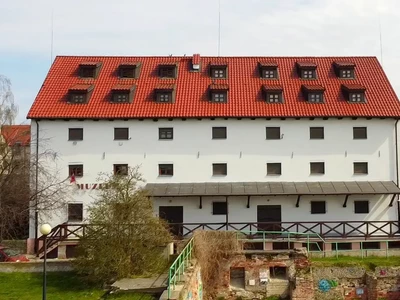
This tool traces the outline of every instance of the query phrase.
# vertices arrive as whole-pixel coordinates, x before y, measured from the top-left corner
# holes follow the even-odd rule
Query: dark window
[[[367,139],[367,127],[353,127],[353,139]]]
[[[83,219],[83,204],[79,203],[69,203],[68,206],[68,221],[82,221]]]
[[[173,176],[173,164],[159,164],[159,175],[162,176]]]
[[[355,93],[349,93],[349,101],[352,102],[365,102],[365,96],[363,92],[357,92]]]
[[[354,166],[354,174],[368,174],[368,163],[366,162],[355,162],[353,166]]]
[[[315,79],[316,77],[316,70],[312,70],[305,69],[301,70],[301,78],[306,79]]]
[[[267,175],[281,175],[281,163],[267,163]]]
[[[73,176],[77,177],[82,177],[83,175],[83,165],[69,165],[69,176],[75,175]]]
[[[354,207],[355,213],[360,214],[365,214],[369,213],[369,201],[354,201]]]
[[[310,139],[324,139],[324,127],[310,127]]]
[[[129,128],[114,128],[114,140],[128,140],[129,138]]]
[[[159,128],[159,139],[162,140],[172,140],[173,138],[173,128]]]
[[[167,103],[171,103],[173,98],[172,95],[172,91],[166,91],[162,92],[157,92],[157,102]]]
[[[389,241],[388,244],[388,248],[391,249],[400,249],[400,241]]]
[[[311,201],[311,214],[325,214],[326,212],[326,202],[324,201]]]
[[[361,246],[360,244],[360,248],[362,245],[362,249],[371,250],[379,250],[380,248],[380,242],[363,242]]]
[[[97,67],[95,66],[80,66],[80,77],[87,78],[95,78],[96,76],[96,71]]]
[[[212,139],[226,139],[227,137],[227,128],[225,127],[212,127]]]
[[[213,215],[226,215],[227,213],[227,203],[225,202],[213,202]]]
[[[263,78],[276,79],[278,78],[277,73],[278,75],[277,69],[269,68],[262,68],[261,73],[261,77]]]
[[[124,78],[135,78],[136,72],[136,66],[121,66],[119,69],[119,77]]]
[[[325,174],[325,171],[324,162],[311,162],[310,165],[310,174]]]
[[[282,92],[267,92],[266,95],[266,101],[270,103],[282,103],[283,101]]]
[[[226,67],[212,67],[211,70],[211,77],[214,78],[226,78]]]
[[[87,101],[87,92],[71,92],[69,98],[70,96],[69,101],[72,103],[86,103]]]
[[[309,92],[308,95],[308,101],[314,103],[322,103],[324,101],[323,98],[323,93],[319,92]]]
[[[266,127],[266,139],[280,139],[281,137],[280,131],[280,127]]]
[[[354,69],[340,69],[339,76],[341,78],[354,78]]]
[[[73,141],[78,141],[83,140],[83,128],[69,128],[69,135],[68,140]]]
[[[323,251],[324,248],[323,245],[325,243],[321,242],[312,242],[308,244],[310,252],[311,251]],[[302,243],[302,247],[305,248],[307,248],[307,243]]]
[[[217,163],[213,164],[213,175],[227,175],[227,164],[225,163]]]
[[[119,92],[114,91],[112,94],[112,101],[116,103],[125,103],[129,102],[130,99],[129,98],[130,93],[127,91],[117,91]]]
[[[114,164],[114,175],[128,175],[128,164]]]
[[[348,250],[352,250],[352,243],[333,243],[331,244],[332,246],[332,250],[337,251],[335,250],[341,251]]]
[[[287,269],[287,267],[277,266],[274,266],[270,267],[270,278],[275,278],[286,279]]]
[[[174,66],[160,66],[159,71],[159,73],[160,77],[173,78],[177,77],[176,76],[176,67]]]
[[[211,101],[214,102],[222,103],[227,102],[227,92],[212,92],[211,95]]]

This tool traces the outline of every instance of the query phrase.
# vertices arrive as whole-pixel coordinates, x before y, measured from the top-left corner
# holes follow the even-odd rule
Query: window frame
[[[276,92],[269,92],[269,91],[265,93],[266,97],[266,102],[269,103],[283,103],[283,93],[282,91]],[[269,101],[272,99],[270,99],[271,97],[269,96],[273,96],[273,98],[277,98],[278,101]],[[273,99],[275,100],[277,99]]]
[[[215,140],[220,140],[227,139],[227,127],[219,126],[221,127],[212,127],[212,139]]]
[[[369,205],[369,201],[367,200],[355,200],[354,203],[354,213],[357,214],[368,214],[370,212]],[[364,206],[362,205],[366,205],[366,207]]]
[[[69,176],[67,177],[71,177],[73,173],[75,177],[83,177],[84,173],[84,168],[83,164],[69,164],[68,166],[68,170]]]
[[[86,91],[72,91],[70,92],[69,93],[69,102],[73,104],[80,104],[87,103],[88,96],[88,92]],[[80,97],[78,98],[83,100],[81,101],[77,101],[77,97]]]
[[[316,79],[316,69],[309,69],[303,68],[305,69],[301,69],[301,79]],[[306,73],[309,73],[307,72],[311,72],[311,76],[313,77],[306,77]]]
[[[114,140],[116,141],[129,140],[129,127],[114,127]],[[122,130],[124,130],[124,133],[126,133],[126,137],[125,138],[125,134],[122,138]],[[121,132],[118,133],[118,131],[121,131]]]
[[[225,66],[212,66],[210,69],[210,77],[216,79],[226,79],[227,77],[227,67]],[[214,76],[216,75],[215,71],[221,72],[222,70],[222,76]]]
[[[282,163],[267,163],[267,176],[277,176],[282,175]],[[273,172],[275,169],[276,171],[275,167],[277,168],[277,172]]]
[[[160,127],[159,130],[159,140],[173,140],[173,127]],[[170,133],[170,138],[169,136]],[[163,136],[164,134],[164,138]]]
[[[271,127],[267,126],[266,129],[266,140],[280,140],[281,138],[281,132],[280,127]],[[278,135],[276,138],[276,133],[278,133]],[[269,132],[269,130],[272,131],[272,132]],[[273,132],[275,131],[277,131],[278,132]]]
[[[129,91],[113,91],[112,94],[112,103],[128,103],[130,102],[130,98],[131,92]],[[122,95],[125,97],[124,101],[119,101],[117,100],[119,96],[123,96]]]
[[[309,91],[307,94],[307,99],[309,103],[324,103],[324,93],[320,91]],[[317,101],[312,101],[313,95],[315,100],[319,100]],[[317,99],[318,98],[320,99]]]
[[[160,163],[162,164],[158,164],[158,173],[160,177],[172,177],[174,174],[174,165],[170,163]]]
[[[79,69],[79,77],[84,78],[96,78],[97,76],[97,70],[98,66],[92,65],[94,66],[81,65]],[[88,73],[91,72],[91,74]]]
[[[227,91],[211,91],[211,102],[218,103],[227,103],[228,101],[228,95]],[[223,100],[224,101],[220,101],[221,97]],[[218,98],[218,100],[216,99]],[[218,97],[217,96],[218,94]]]
[[[158,71],[159,77],[164,78],[176,78],[177,76],[177,71],[176,69],[177,67],[173,65],[161,65],[163,66],[159,66],[159,73]]]
[[[261,75],[260,73],[262,79],[278,79],[278,69],[274,67],[262,67],[261,70]],[[273,77],[269,77],[265,76],[267,72],[272,72]]]
[[[173,103],[173,91],[158,91],[156,94],[156,101],[160,103]],[[164,99],[167,95],[168,97],[168,101],[164,101]]]
[[[368,139],[368,130],[366,126],[362,127],[361,126],[359,127],[353,127],[353,140],[363,140]]]
[[[353,162],[353,175],[368,175],[368,162]],[[365,166],[365,172],[356,172],[356,167],[357,165],[360,169],[361,166]]]
[[[227,163],[213,163],[212,166],[212,176],[227,176]],[[221,170],[217,170],[218,168],[222,168]]]
[[[365,92],[356,92],[352,91],[354,92],[349,92],[348,96],[349,98],[349,102],[354,103],[365,103]],[[359,96],[360,101],[353,101],[353,96]]]
[[[324,127],[320,126],[321,127],[309,127],[309,130],[310,140],[324,140],[325,135],[324,134]]]
[[[213,201],[212,204],[212,214],[215,215],[227,215],[228,213],[228,209],[227,202],[225,201]]]
[[[344,79],[354,79],[355,77],[355,75],[354,68],[347,68],[343,67],[339,69],[339,78]],[[346,72],[350,72],[350,76],[344,76],[345,71]]]
[[[310,175],[325,175],[325,162],[310,162]],[[322,165],[322,172],[319,172],[318,169],[319,171]],[[314,171],[318,170],[317,171],[317,172]]]
[[[135,65],[129,65],[131,66],[126,65],[124,66],[119,66],[118,74],[119,78],[124,79],[135,79],[136,77],[137,66]],[[130,76],[123,76],[125,75],[132,75]]]
[[[327,212],[326,205],[326,201],[320,200],[316,200],[314,201],[310,201],[311,209],[311,214],[326,214]],[[322,205],[323,203],[323,207],[318,207],[318,205]],[[317,207],[312,207],[315,206]]]
[[[82,222],[83,220],[83,203],[68,203],[67,206],[67,218],[68,222]],[[73,211],[72,207],[78,207],[79,205],[78,213],[74,212],[75,213],[71,214],[72,209]],[[77,216],[79,217],[76,217]]]
[[[126,176],[128,175],[128,171],[129,167],[128,164],[113,164],[113,174],[116,175],[122,176]],[[125,169],[122,173],[120,170],[118,171],[119,168],[124,169]]]
[[[68,128],[68,141],[82,141],[83,139],[83,128]],[[80,132],[79,137],[74,138],[72,133],[73,131],[78,132],[76,131]]]

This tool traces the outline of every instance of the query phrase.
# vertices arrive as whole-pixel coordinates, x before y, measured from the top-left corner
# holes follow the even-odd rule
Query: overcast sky
[[[20,108],[18,122],[24,122],[28,111],[51,65],[51,21],[53,13],[53,56],[58,55],[191,55],[196,52],[204,56],[218,55],[218,0],[70,0],[66,1],[34,0],[0,0],[0,73],[11,79],[16,102]],[[379,27],[381,27],[383,52],[383,66],[397,93],[400,94],[400,0],[221,0],[221,56],[377,56],[381,61],[380,34]]]

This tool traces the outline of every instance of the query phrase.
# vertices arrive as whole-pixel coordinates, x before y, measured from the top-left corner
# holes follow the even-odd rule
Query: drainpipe
[[[396,171],[396,181],[398,187],[399,185],[399,166],[398,147],[398,132],[397,127],[399,120],[398,118],[395,123],[395,153]],[[400,202],[398,201],[397,202],[398,221],[398,231],[400,231]],[[397,195],[397,200],[398,200],[398,196]]]
[[[35,120],[36,124],[36,148],[35,161],[36,159],[35,168],[35,218],[35,238],[34,251],[37,256],[38,252],[38,203],[38,166],[39,146],[39,124],[38,120]]]

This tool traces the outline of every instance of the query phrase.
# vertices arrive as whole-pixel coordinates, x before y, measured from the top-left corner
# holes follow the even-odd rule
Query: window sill
[[[68,141],[72,142],[76,142],[83,141],[83,139],[78,140],[74,140],[68,139]]]
[[[321,176],[325,175],[325,173],[311,173],[310,176]]]
[[[72,219],[71,220],[67,220],[68,223],[82,223],[83,222],[83,218],[82,220],[78,220]]]
[[[271,176],[276,177],[283,175],[281,174],[267,174],[267,176]]]
[[[114,141],[126,141],[131,139],[129,138],[125,139],[114,139]]]
[[[364,176],[369,174],[367,173],[355,173],[352,175],[357,176]]]
[[[165,139],[159,138],[159,141],[171,141],[174,139],[170,138],[172,139]]]
[[[214,174],[211,176],[216,177],[225,177],[228,175],[226,174]]]
[[[173,177],[173,175],[158,175],[158,177]]]

